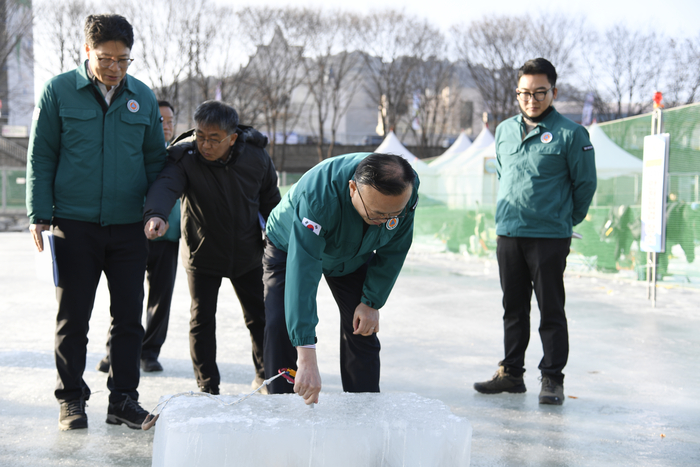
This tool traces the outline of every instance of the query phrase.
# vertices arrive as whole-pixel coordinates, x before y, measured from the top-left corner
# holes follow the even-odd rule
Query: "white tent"
[[[399,140],[396,136],[393,131],[390,131],[383,141],[375,150],[376,153],[399,155],[410,162],[415,168],[416,164],[427,166],[427,164],[419,159],[408,150]]]
[[[494,137],[488,129],[485,126],[469,147],[465,150],[456,154],[447,161],[439,166],[438,169],[442,172],[448,172],[451,168],[463,166],[476,152],[488,146],[494,142]]]
[[[441,186],[444,192],[437,198],[446,203],[448,207],[456,209],[474,208],[478,206],[495,205],[498,185],[497,175],[495,168],[496,158],[495,141],[487,146],[470,153],[470,157],[461,159],[463,164],[440,170]]]
[[[472,144],[472,142],[463,131],[455,141],[444,153],[428,164],[432,167],[439,168],[446,163],[455,157],[460,153],[468,149]]]
[[[641,160],[633,156],[615,144],[596,123],[588,127],[591,142],[594,147],[597,176],[600,179],[608,179],[621,176],[633,176],[642,174],[643,164]]]

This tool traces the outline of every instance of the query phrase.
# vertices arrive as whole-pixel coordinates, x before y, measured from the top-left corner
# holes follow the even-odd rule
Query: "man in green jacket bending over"
[[[569,349],[567,322],[564,309],[565,295],[563,277],[570,246],[573,226],[583,221],[596,188],[596,175],[594,151],[586,129],[559,114],[551,104],[557,96],[555,68],[549,61],[539,58],[527,62],[520,68],[516,94],[522,113],[501,123],[496,130],[496,148],[499,183],[496,214],[497,256],[503,296],[505,357],[499,364],[499,369],[491,380],[473,384],[478,392],[489,394],[505,392],[521,393],[526,391],[523,377],[525,353],[530,338],[530,304],[533,287],[539,304],[541,318],[539,329],[544,355],[539,365],[542,385],[538,401],[542,404],[562,405],[564,399],[562,371],[567,362]]]
[[[341,313],[341,376],[344,392],[379,392],[380,344],[376,334],[379,330],[379,310],[385,303],[401,269],[412,241],[414,213],[418,202],[418,178],[408,162],[400,156],[358,153],[328,159],[307,172],[290,190],[269,216],[266,231],[268,239],[263,260],[266,315],[264,357],[266,377],[270,378],[283,368],[298,369],[293,390],[309,404],[316,403],[322,386],[316,358],[317,288],[322,275],[326,278]],[[270,384],[270,393],[292,392],[292,386],[278,378]]]
[[[109,357],[111,365],[106,386],[110,390],[107,423],[124,424],[137,430],[148,413],[138,404],[139,362],[144,333],[141,323],[144,292],[143,285],[148,249],[142,226],[142,210],[146,191],[164,166],[166,153],[158,103],[152,91],[145,85],[126,73],[132,59],[133,29],[126,19],[118,15],[92,15],[87,17],[85,27],[87,61],[75,70],[56,76],[46,83],[35,108],[27,160],[27,207],[34,241],[39,251],[43,250],[42,231],[51,229],[55,240],[55,258],[58,271],[57,296],[58,305],[55,350],[58,375],[55,396],[61,405],[59,424],[61,431],[87,427],[86,401],[90,398],[90,390],[83,378],[86,362],[89,323],[100,275],[104,272],[109,285],[112,322]]]

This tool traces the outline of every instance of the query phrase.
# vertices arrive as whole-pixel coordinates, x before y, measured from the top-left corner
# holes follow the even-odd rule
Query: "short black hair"
[[[93,48],[105,42],[114,41],[122,42],[129,49],[133,48],[134,38],[133,29],[131,25],[123,16],[114,14],[102,14],[100,15],[91,15],[87,16],[84,29],[86,43],[89,47]]]
[[[174,114],[174,108],[168,101],[164,100],[159,100],[158,103],[158,107],[169,107]]]
[[[216,100],[207,100],[199,105],[196,109],[194,115],[194,120],[196,124],[210,125],[214,125],[225,131],[229,135],[235,133],[239,122],[239,118],[235,109],[231,106],[223,102]]]
[[[547,60],[543,58],[535,58],[527,61],[518,71],[518,82],[523,75],[529,75],[542,74],[546,75],[549,82],[552,87],[556,87],[557,75],[555,67]]]
[[[360,162],[356,168],[354,176],[356,184],[370,186],[385,195],[392,196],[397,196],[403,194],[406,188],[415,184],[416,175],[408,161],[401,156],[395,155],[376,153],[372,153]]]

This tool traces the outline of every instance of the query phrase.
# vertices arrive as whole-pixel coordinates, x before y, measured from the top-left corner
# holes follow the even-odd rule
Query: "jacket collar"
[[[554,106],[552,104],[552,110],[542,121],[537,123],[537,126],[546,129],[551,129],[553,125],[553,122],[557,119],[559,114]],[[517,122],[522,129],[523,126],[523,115],[519,113],[516,117]]]

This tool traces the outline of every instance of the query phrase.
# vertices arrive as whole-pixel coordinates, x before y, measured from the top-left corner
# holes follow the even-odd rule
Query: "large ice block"
[[[319,405],[306,406],[301,397],[294,395],[254,396],[234,405],[224,407],[209,398],[185,396],[172,399],[162,412],[157,422],[153,448],[153,466],[177,467],[214,466],[259,467],[264,466],[303,467],[439,466],[452,467],[469,465],[472,428],[467,419],[452,414],[442,402],[421,397],[411,393],[354,394],[343,393],[321,393]],[[224,403],[236,400],[234,396],[219,396]]]

